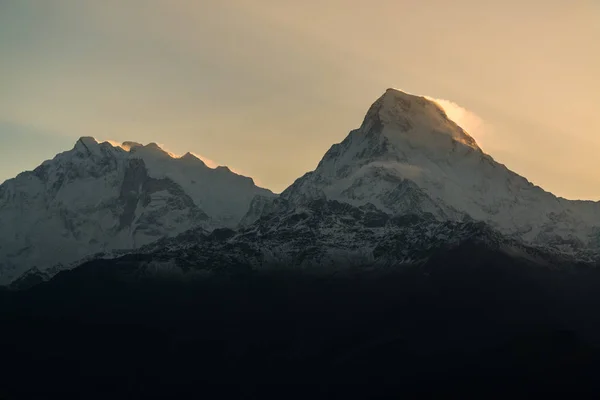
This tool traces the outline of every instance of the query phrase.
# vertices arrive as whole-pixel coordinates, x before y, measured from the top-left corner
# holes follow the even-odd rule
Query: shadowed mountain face
[[[597,347],[600,343],[600,319],[598,315],[600,274],[594,269],[574,266],[568,270],[553,270],[511,257],[470,240],[453,249],[437,253],[424,264],[387,271],[356,271],[332,275],[303,273],[289,269],[261,273],[241,265],[194,281],[137,274],[144,256],[130,256],[119,261],[97,260],[63,273],[27,291],[5,292],[0,304],[4,362],[10,366],[3,389],[7,394],[64,393],[107,395],[121,397],[157,395],[214,394],[211,383],[230,383],[235,396],[262,396],[265,383],[317,384],[310,393],[319,399],[332,393],[354,398],[371,397],[375,394],[398,395],[420,394],[439,395],[465,392],[489,395],[505,390],[514,393],[524,390],[568,388],[575,391],[593,389],[600,361]],[[291,396],[297,393],[289,387],[276,389],[277,394]],[[337,386],[350,383],[362,386],[350,389]],[[36,386],[27,385],[36,376]]]
[[[568,388],[572,392],[595,390],[600,361],[599,271],[596,266],[524,245],[478,222],[444,222],[415,215],[391,217],[373,207],[357,207],[337,202],[318,201],[301,208],[282,209],[242,230],[193,231],[146,247],[142,251],[117,258],[93,260],[24,291],[4,291],[0,304],[3,342],[11,344],[2,356],[11,367],[4,390],[8,394],[67,393],[116,397],[179,396],[224,394],[209,385],[227,382],[231,395],[244,398],[274,394],[285,397],[304,396],[327,398],[333,395],[355,398],[381,396],[520,393],[524,390],[552,390]],[[273,384],[315,385],[307,392],[263,386]],[[26,385],[33,375],[39,386]],[[349,254],[344,265],[338,254]]]

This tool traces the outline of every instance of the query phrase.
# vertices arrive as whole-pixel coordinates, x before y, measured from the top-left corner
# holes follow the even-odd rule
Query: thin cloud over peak
[[[218,164],[214,161],[206,157],[196,153],[192,152],[189,153],[196,157],[202,161],[210,168],[214,168],[218,167]]]
[[[475,139],[480,147],[483,147],[492,131],[491,126],[482,119],[479,115],[452,101],[444,99],[439,99],[427,96],[424,96],[429,100],[433,101],[441,107],[446,112],[447,116],[471,136]]]

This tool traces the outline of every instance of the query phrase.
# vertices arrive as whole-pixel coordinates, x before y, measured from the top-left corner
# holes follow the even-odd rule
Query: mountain
[[[234,230],[223,228],[209,232],[202,229],[191,230],[174,237],[163,239],[137,249],[131,254],[99,254],[95,259],[103,259],[102,265],[111,265],[111,261],[130,277],[154,279],[159,278],[192,280],[215,276],[236,274],[240,272],[294,270],[320,276],[372,271],[382,272],[423,265],[441,253],[473,243],[526,264],[540,267],[565,268],[579,263],[576,258],[549,248],[540,248],[501,234],[482,222],[439,221],[430,215],[410,214],[391,216],[370,205],[358,207],[332,200],[316,200],[301,206],[279,204],[277,212],[264,216],[249,226]],[[92,259],[88,264],[96,263]]]
[[[340,143],[332,146],[315,169],[297,180],[278,197],[255,196],[237,230],[228,229],[209,232],[198,228],[139,248],[134,255],[117,258],[115,263],[126,263],[138,276],[168,275],[194,277],[244,270],[251,271],[290,268],[314,273],[335,274],[352,270],[382,270],[422,265],[438,254],[474,241],[513,260],[546,268],[568,269],[574,265],[596,266],[599,260],[600,203],[563,200],[539,188],[485,154],[472,137],[450,119],[436,103],[424,98],[389,89],[370,108],[361,126]],[[97,256],[108,259],[124,255],[109,253]]]
[[[209,168],[203,161],[189,153],[177,159],[154,143],[145,146],[129,141],[120,146],[114,146],[107,142],[99,143],[94,138],[82,137],[76,143],[73,149],[43,163],[33,171],[24,173],[0,185],[0,282],[5,284],[32,268],[43,271],[51,267],[64,266],[91,255],[116,249],[134,249],[163,237],[172,236],[193,228],[235,227],[247,211],[251,201],[257,194],[266,197],[274,196],[270,191],[257,187],[251,179],[234,173],[226,167]]]
[[[0,190],[0,221],[10,221],[5,226],[22,226],[26,233],[5,231],[4,266],[5,275],[28,282],[46,280],[71,262],[83,262],[97,257],[112,258],[125,254],[117,249],[135,249],[139,253],[146,253],[165,241],[141,248],[162,238],[178,237],[167,244],[171,254],[178,260],[177,251],[195,246],[198,254],[211,254],[220,259],[219,252],[229,248],[252,249],[252,254],[236,253],[243,262],[252,266],[299,265],[323,268],[324,264],[344,264],[405,265],[414,243],[435,240],[429,235],[440,226],[452,227],[445,237],[462,237],[462,229],[480,221],[505,242],[517,243],[532,251],[575,262],[595,263],[600,257],[600,202],[565,200],[545,191],[507,168],[482,151],[473,138],[447,116],[441,107],[431,100],[389,88],[369,109],[362,124],[340,143],[332,146],[314,170],[299,178],[279,196],[255,186],[250,178],[241,177],[224,168],[211,169],[191,154],[176,159],[154,144],[144,146],[129,142],[118,148],[83,137],[74,149],[2,186]],[[405,240],[409,234],[400,235],[394,221],[417,218],[423,226],[410,234],[416,238],[396,245],[405,249],[397,254],[384,254],[376,252],[384,241]],[[215,247],[207,248],[203,238],[215,227],[237,229]],[[31,190],[44,195],[32,195],[36,203],[23,210],[19,197]],[[368,210],[384,225],[375,227],[355,216]],[[45,252],[32,251],[31,243],[47,243]],[[50,270],[45,269],[48,259],[62,264]],[[145,179],[149,179],[138,191],[129,189]],[[74,184],[61,185],[66,175]],[[349,215],[340,216],[339,206]]]
[[[176,397],[210,393],[210,383],[225,383],[236,391],[232,397],[262,398],[263,383],[315,384],[306,395],[283,384],[277,397],[346,398],[448,397],[467,393],[482,397],[498,397],[502,389],[509,395],[530,390],[599,391],[600,351],[598,203],[570,201],[555,197],[493,160],[432,101],[390,89],[371,106],[361,126],[329,150],[314,171],[302,176],[279,196],[254,187],[247,178],[237,177],[224,169],[210,170],[190,154],[176,160],[154,145],[123,144],[127,150],[83,138],[74,149],[0,187],[0,227],[20,222],[29,236],[4,229],[3,237],[33,245],[41,243],[76,258],[88,251],[90,236],[107,239],[73,267],[30,268],[0,292],[0,314],[5,364],[10,365],[0,397],[40,397],[67,392],[83,397]],[[243,208],[224,195],[218,202],[196,186],[221,188],[221,176],[249,183],[224,186],[244,192]],[[25,248],[22,253],[28,262],[43,253]],[[338,394],[339,384],[357,384]],[[118,243],[130,243],[129,249],[117,250]]]
[[[569,201],[552,195],[507,168],[482,151],[471,136],[447,117],[443,109],[433,101],[389,88],[369,109],[361,126],[349,134],[344,141],[331,147],[314,171],[307,173],[282,193],[281,197],[295,204],[300,204],[317,199],[335,200],[356,205],[372,204],[389,214],[420,213],[433,215],[436,219],[458,221],[469,219],[485,222],[498,231],[536,245],[548,245],[570,252],[595,253],[599,246],[600,203],[588,201]]]

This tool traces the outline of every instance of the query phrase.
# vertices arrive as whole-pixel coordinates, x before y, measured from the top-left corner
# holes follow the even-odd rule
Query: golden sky
[[[600,199],[600,111],[600,0],[524,0],[486,1],[464,0],[381,0],[374,2],[347,0],[192,0],[0,0],[0,182],[72,146],[78,136],[163,143],[172,153],[194,152],[250,176],[277,193],[316,165],[327,149],[359,125],[369,105],[389,87],[444,100],[484,150],[512,169],[553,193],[569,198]]]

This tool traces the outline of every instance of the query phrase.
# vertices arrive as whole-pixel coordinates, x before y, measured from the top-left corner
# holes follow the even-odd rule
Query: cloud
[[[404,178],[413,180],[417,180],[424,175],[424,169],[418,166],[405,163],[398,162],[392,161],[378,161],[368,164],[368,168],[377,167],[382,168],[394,171],[395,174]]]
[[[490,125],[486,123],[483,119],[473,112],[449,100],[426,97],[428,99],[435,102],[444,109],[448,117],[458,125],[477,141],[480,146],[487,141],[487,139],[491,133],[492,129]]]
[[[170,157],[175,158],[180,158],[184,155],[182,155],[172,152],[169,150],[167,148],[163,143],[156,143],[164,152],[168,153]]]
[[[129,146],[126,146],[121,143],[117,141],[108,139],[109,140],[97,140],[99,143],[106,142],[110,144],[114,147],[119,147],[127,151],[131,150],[130,149]]]
[[[200,155],[196,153],[191,152],[191,154],[203,161],[209,168],[216,168],[218,165],[218,163],[204,156]]]

